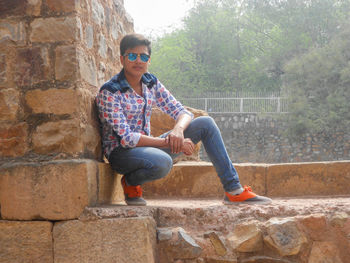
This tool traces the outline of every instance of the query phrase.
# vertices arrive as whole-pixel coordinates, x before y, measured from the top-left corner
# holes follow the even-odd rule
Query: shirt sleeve
[[[97,97],[97,104],[99,112],[99,117],[101,121],[102,125],[106,125],[112,128],[112,129],[120,138],[120,143],[122,147],[127,148],[132,148],[136,146],[141,136],[141,133],[133,132],[128,124],[119,99],[117,95],[105,90],[102,91],[100,91]],[[111,140],[118,138],[109,138]]]
[[[161,82],[157,81],[157,83],[155,86],[155,102],[156,106],[175,120],[177,120],[181,114],[188,114],[193,120],[193,114],[184,108],[184,106],[178,101],[175,98],[165,87]]]

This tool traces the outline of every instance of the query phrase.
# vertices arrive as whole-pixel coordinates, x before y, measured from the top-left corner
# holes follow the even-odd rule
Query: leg
[[[111,165],[113,170],[125,175],[126,181],[128,185],[134,186],[141,185],[147,182],[162,178],[167,175],[172,167],[172,160],[170,156],[162,150],[152,147],[137,147],[129,149],[119,148],[114,150],[109,157],[109,161]]]

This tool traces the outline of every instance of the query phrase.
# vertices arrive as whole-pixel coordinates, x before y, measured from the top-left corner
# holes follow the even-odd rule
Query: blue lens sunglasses
[[[132,53],[128,53],[123,56],[127,56],[129,61],[132,62],[136,61],[137,57],[140,56],[141,61],[145,63],[149,61],[150,57],[149,55],[142,53],[143,54]]]

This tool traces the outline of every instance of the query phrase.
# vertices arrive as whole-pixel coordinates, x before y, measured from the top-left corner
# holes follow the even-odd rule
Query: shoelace
[[[142,189],[139,185],[137,186],[132,186],[130,189],[133,195],[136,196],[142,196]]]
[[[247,192],[252,192],[252,190],[250,186],[244,186],[244,191]]]

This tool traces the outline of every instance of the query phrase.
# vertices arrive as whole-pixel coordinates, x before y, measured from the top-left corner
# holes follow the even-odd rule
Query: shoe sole
[[[239,205],[243,204],[252,205],[264,205],[272,203],[272,200],[256,201],[246,201],[234,202],[223,200],[223,203],[226,205]]]

